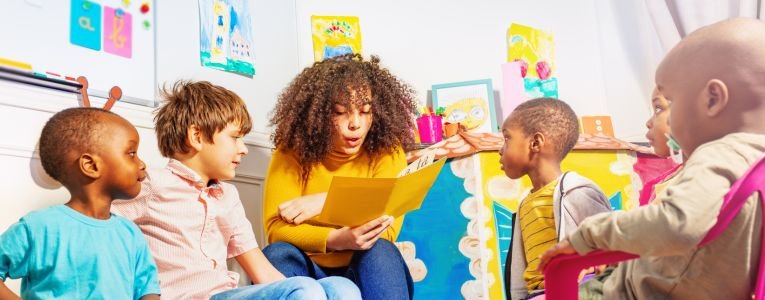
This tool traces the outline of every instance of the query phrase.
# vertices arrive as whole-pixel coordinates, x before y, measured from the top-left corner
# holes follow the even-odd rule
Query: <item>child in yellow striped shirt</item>
[[[571,108],[561,100],[549,98],[537,98],[520,104],[504,122],[502,132],[505,141],[500,153],[500,161],[503,171],[510,178],[515,180],[527,174],[532,182],[533,190],[520,204],[514,219],[511,249],[512,255],[505,271],[506,286],[509,287],[508,294],[511,299],[529,299],[544,294],[544,275],[536,270],[539,263],[539,256],[576,228],[581,220],[597,213],[610,211],[610,204],[601,189],[591,181],[573,172],[562,172],[560,165],[562,161],[575,145],[579,137],[578,118]]]

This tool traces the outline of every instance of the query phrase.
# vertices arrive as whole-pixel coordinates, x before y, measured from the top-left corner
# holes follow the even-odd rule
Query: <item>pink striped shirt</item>
[[[112,211],[134,221],[143,232],[158,267],[162,299],[206,299],[217,293],[236,288],[239,277],[237,273],[228,271],[226,259],[240,255],[258,246],[250,223],[247,219],[236,188],[230,184],[220,182],[207,186],[195,172],[178,161],[171,159],[165,169],[147,170],[148,177],[142,184],[142,191],[135,199],[127,201],[115,200],[112,205]]]

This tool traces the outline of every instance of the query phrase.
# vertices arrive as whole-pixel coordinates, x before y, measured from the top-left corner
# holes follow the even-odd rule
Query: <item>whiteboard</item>
[[[121,87],[124,95],[122,101],[154,106],[156,89],[155,72],[155,6],[153,0],[1,0],[0,5],[0,57],[29,64],[35,73],[61,79],[86,76],[89,82],[89,95],[106,97],[109,89],[116,85]],[[141,7],[145,3],[149,8],[147,12],[141,12]]]

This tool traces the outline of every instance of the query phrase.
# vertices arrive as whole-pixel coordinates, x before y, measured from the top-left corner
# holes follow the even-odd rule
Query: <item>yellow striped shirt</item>
[[[539,263],[539,256],[557,243],[557,235],[555,225],[553,209],[553,195],[557,180],[555,180],[525,198],[522,202],[519,208],[519,221],[524,250],[527,266],[523,276],[526,282],[529,292],[540,289],[544,289],[544,275],[536,270]]]

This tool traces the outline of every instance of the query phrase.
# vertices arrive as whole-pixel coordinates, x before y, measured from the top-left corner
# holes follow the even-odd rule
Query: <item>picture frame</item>
[[[491,79],[476,80],[432,85],[432,102],[434,109],[444,107],[444,122],[455,123],[459,123],[464,126],[467,132],[482,133],[487,133],[498,132],[493,88]]]

